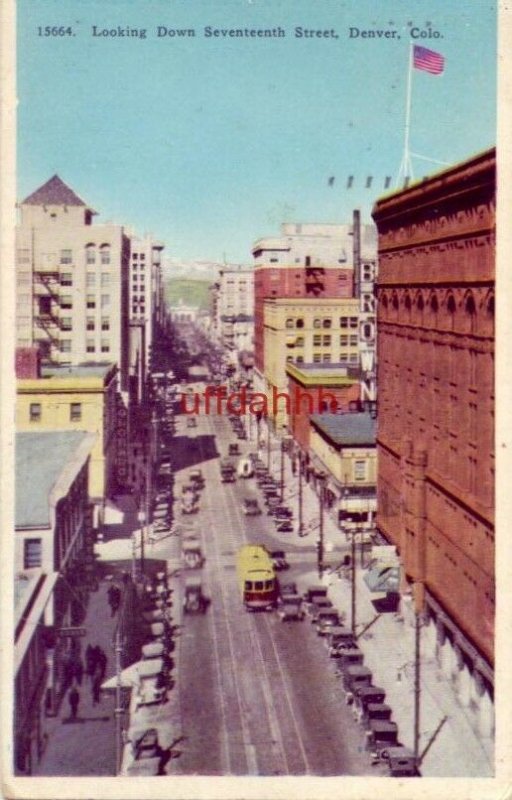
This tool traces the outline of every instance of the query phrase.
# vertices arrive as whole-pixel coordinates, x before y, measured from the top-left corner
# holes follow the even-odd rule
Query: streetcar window
[[[265,582],[265,589],[269,590],[273,588],[273,581],[271,580],[269,580]]]
[[[251,590],[253,587],[252,581],[245,581],[245,589],[247,590]]]
[[[256,581],[254,587],[257,590],[263,590],[264,586],[264,583],[261,581]]]

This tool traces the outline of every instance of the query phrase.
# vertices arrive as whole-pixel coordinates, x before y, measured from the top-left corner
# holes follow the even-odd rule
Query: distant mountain
[[[232,269],[238,267],[239,265],[218,262],[206,260],[201,260],[185,261],[178,258],[169,258],[164,259],[163,270],[164,277],[172,279],[177,278],[183,278],[201,280],[208,280],[212,282],[217,279],[219,270],[224,269]]]
[[[165,294],[168,305],[174,305],[178,304],[180,300],[187,305],[208,309],[209,303],[209,290],[212,280],[202,280],[195,278],[168,278],[165,282]]]

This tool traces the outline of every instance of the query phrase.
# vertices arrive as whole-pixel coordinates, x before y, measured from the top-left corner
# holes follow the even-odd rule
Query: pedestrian
[[[101,688],[102,678],[100,674],[96,673],[93,680],[92,689],[92,693],[93,705],[97,705],[100,701]]]
[[[80,694],[74,685],[70,691],[68,699],[71,711],[71,719],[76,720],[77,716],[78,708],[80,700]]]
[[[96,671],[100,676],[102,681],[106,673],[107,659],[106,655],[101,647],[97,646],[96,651]]]
[[[77,683],[80,685],[82,684],[84,669],[83,664],[81,658],[77,657],[75,664],[75,668],[74,672]]]

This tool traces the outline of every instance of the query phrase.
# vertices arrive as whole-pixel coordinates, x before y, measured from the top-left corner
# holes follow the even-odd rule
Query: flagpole
[[[413,55],[413,42],[409,43],[409,57],[407,83],[406,106],[404,144],[404,151],[396,182],[398,189],[402,180],[405,182],[408,177],[413,178],[413,171],[410,150],[410,123],[411,109],[412,87]]]

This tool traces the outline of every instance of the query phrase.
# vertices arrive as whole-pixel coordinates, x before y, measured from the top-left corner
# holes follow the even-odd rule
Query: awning
[[[364,580],[370,591],[374,593],[391,592],[399,592],[400,570],[398,566],[384,565],[380,565],[368,571],[364,576]]]
[[[137,662],[122,670],[120,674],[120,685],[124,688],[132,688],[138,685],[139,681],[139,674],[137,669],[138,663]],[[115,690],[118,684],[117,675],[114,675],[106,681],[105,680],[101,686],[101,690]]]

